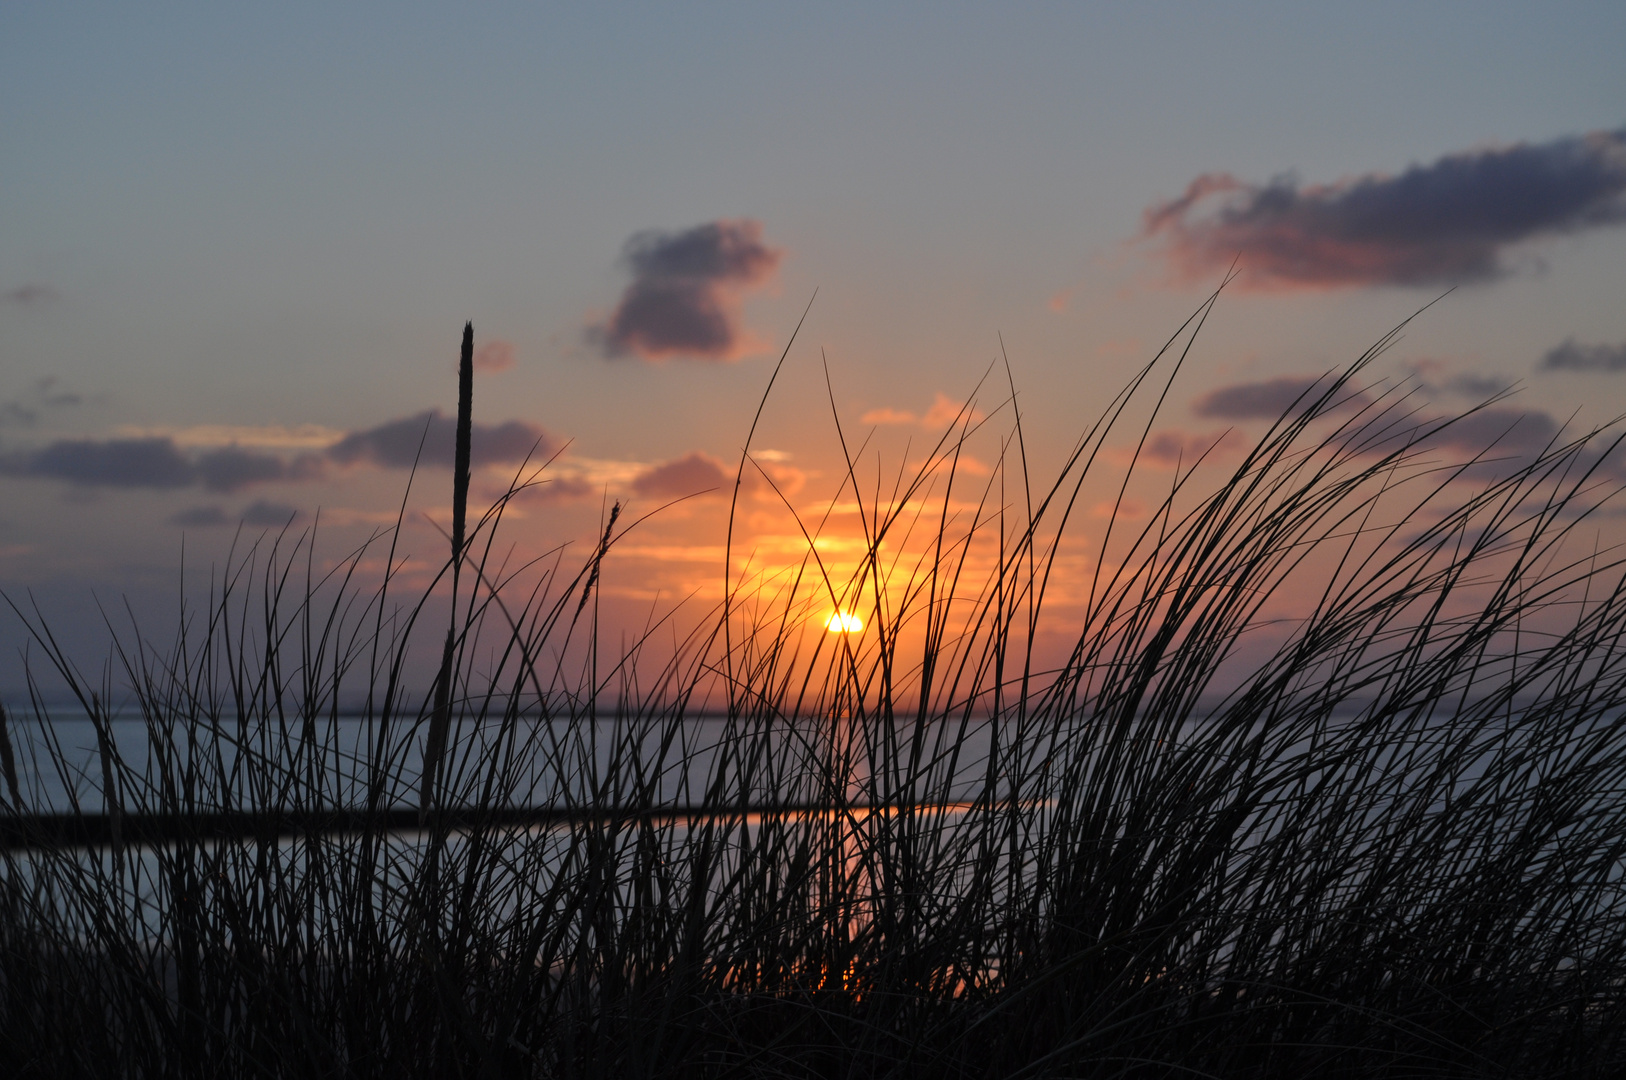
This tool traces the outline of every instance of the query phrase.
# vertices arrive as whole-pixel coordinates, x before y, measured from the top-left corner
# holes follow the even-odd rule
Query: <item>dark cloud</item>
[[[204,486],[211,490],[225,492],[235,491],[253,484],[277,481],[314,479],[322,474],[323,461],[314,455],[306,454],[290,460],[274,455],[247,450],[233,445],[201,453],[196,460],[197,473]]]
[[[1626,221],[1626,130],[1453,154],[1394,176],[1371,174],[1327,185],[1300,185],[1291,178],[1279,178],[1261,186],[1218,173],[1197,177],[1182,197],[1147,209],[1144,235],[1166,237],[1170,262],[1182,278],[1207,278],[1240,257],[1244,283],[1263,288],[1336,287],[1383,284],[1435,286],[1492,279],[1508,272],[1501,258],[1505,246],[1546,234],[1567,233]]]
[[[739,295],[745,289],[765,282],[776,269],[782,253],[761,243],[761,223],[745,219],[716,221],[674,234],[651,231],[635,234],[626,244],[622,260],[634,276],[617,307],[604,324],[589,329],[589,339],[608,357],[635,356],[650,360],[681,356],[720,360],[736,359],[749,345],[738,316]]]
[[[406,468],[415,464],[451,467],[455,464],[456,419],[435,409],[348,434],[327,450],[327,457],[340,464],[368,463],[387,467]],[[520,420],[494,425],[473,424],[471,435],[471,457],[473,466],[496,464],[517,464],[528,457],[545,458],[555,446],[540,428]]]
[[[1348,432],[1343,445],[1364,457],[1401,453],[1420,464],[1462,471],[1452,474],[1471,482],[1491,482],[1515,475],[1520,470],[1535,465],[1543,455],[1561,450],[1586,435],[1545,410],[1493,405],[1455,416],[1392,413],[1380,416],[1368,427]],[[1564,469],[1573,477],[1590,470],[1618,480],[1624,478],[1620,453],[1605,455],[1612,436],[1605,434],[1573,452]]]
[[[1219,388],[1205,395],[1194,405],[1194,413],[1199,416],[1234,420],[1255,419],[1276,419],[1303,399],[1315,380],[1292,377],[1283,377],[1265,381],[1240,384]]]
[[[1542,410],[1528,410],[1505,407],[1489,407],[1464,416],[1426,436],[1419,445],[1452,450],[1464,455],[1472,455],[1485,452],[1492,457],[1516,456],[1530,458],[1547,448],[1558,437],[1563,426],[1556,418]]]
[[[1571,338],[1547,352],[1539,366],[1541,370],[1600,371],[1613,372],[1626,370],[1626,342],[1616,345],[1603,344],[1583,345]]]
[[[163,489],[185,487],[197,480],[198,473],[195,464],[180,452],[170,438],[156,437],[103,440],[81,439],[59,440],[37,450],[9,456],[0,461],[0,470],[10,475],[55,479],[81,486],[98,486]]]
[[[264,527],[280,527],[290,524],[301,513],[295,506],[263,500],[256,500],[241,511],[241,521],[245,526]]]
[[[47,285],[39,283],[28,283],[0,293],[0,303],[22,306],[32,306],[46,304],[58,298],[56,290]]]
[[[1286,376],[1261,381],[1236,384],[1219,388],[1200,398],[1194,406],[1195,414],[1202,417],[1230,420],[1275,420],[1281,418],[1291,410],[1300,411],[1314,404],[1327,389],[1325,377],[1301,376]],[[1365,405],[1371,400],[1363,391],[1339,390],[1333,408],[1344,408]]]
[[[192,528],[212,528],[237,523],[250,527],[265,528],[279,528],[289,524],[300,515],[300,511],[293,506],[264,500],[259,500],[247,505],[235,519],[217,505],[202,505],[189,508],[174,515],[169,519],[172,524]]]
[[[655,465],[644,471],[634,478],[632,486],[637,495],[654,498],[678,498],[699,494],[722,494],[733,487],[734,473],[716,459],[697,451],[675,460]]]
[[[1485,399],[1504,392],[1510,388],[1510,380],[1493,376],[1483,376],[1470,373],[1462,373],[1446,379],[1438,383],[1422,383],[1424,390],[1437,390],[1469,398]]]
[[[200,486],[213,492],[233,492],[264,483],[309,481],[323,478],[333,465],[368,464],[386,467],[410,467],[423,440],[422,465],[451,467],[455,457],[455,421],[433,410],[348,434],[322,453],[308,452],[289,457],[228,444],[189,453],[168,436],[97,439],[80,438],[58,440],[39,448],[0,455],[0,475],[58,480],[81,486],[169,489]],[[520,421],[491,425],[474,424],[472,435],[473,464],[516,464],[534,453],[545,457],[555,446],[536,426]],[[11,415],[0,404],[0,420]]]
[[[312,478],[319,474],[322,462],[310,454],[291,460],[230,446],[188,456],[168,437],[132,438],[58,440],[36,450],[12,454],[0,461],[0,471],[8,475],[59,480],[81,486],[172,489],[199,484],[214,491],[234,491],[255,483]]]
[[[199,528],[219,527],[228,523],[228,517],[219,506],[209,505],[190,507],[175,514],[169,519],[171,523],[182,527]]]

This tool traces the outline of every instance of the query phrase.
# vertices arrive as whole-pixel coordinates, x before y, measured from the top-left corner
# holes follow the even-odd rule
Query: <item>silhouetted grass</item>
[[[1209,491],[1202,470],[1179,471],[1148,520],[1095,539],[1088,580],[1065,566],[1067,527],[1132,401],[1163,393],[1159,365],[1178,369],[1206,307],[1088,428],[1050,486],[1030,486],[1014,401],[985,422],[968,409],[921,465],[883,489],[847,459],[866,551],[855,575],[826,573],[817,546],[790,575],[733,582],[724,605],[661,653],[650,637],[611,657],[597,644],[594,582],[620,536],[616,516],[576,571],[557,560],[516,574],[492,560],[505,499],[452,542],[453,636],[433,680],[414,651],[429,597],[355,585],[374,546],[396,567],[393,531],[321,576],[309,536],[270,536],[233,561],[166,649],[126,634],[98,679],[57,648],[41,612],[15,608],[95,729],[98,753],[85,776],[39,691],[1,728],[7,819],[0,906],[0,1047],[14,1076],[1604,1077],[1626,1070],[1626,733],[1626,605],[1619,554],[1583,543],[1576,530],[1614,491],[1606,441],[1594,432],[1525,456],[1449,461],[1440,435],[1461,418],[1430,419],[1401,393],[1357,393],[1356,380],[1387,342],[1306,393]],[[989,479],[956,468],[967,438],[1003,416],[1012,448]],[[827,635],[808,619],[833,607],[862,613],[863,634]],[[139,715],[142,745],[117,737],[113,702]],[[47,806],[39,777],[54,774],[80,804]]]

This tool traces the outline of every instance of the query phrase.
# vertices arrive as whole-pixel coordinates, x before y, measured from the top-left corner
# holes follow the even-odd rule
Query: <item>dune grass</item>
[[[1103,410],[1047,485],[1030,479],[1015,397],[984,421],[968,407],[919,467],[881,488],[852,450],[844,498],[859,500],[864,553],[854,574],[834,574],[811,542],[830,521],[807,521],[808,557],[788,576],[731,580],[724,603],[661,650],[657,632],[613,655],[597,641],[595,582],[628,527],[615,513],[587,557],[512,571],[494,556],[503,511],[530,474],[464,533],[462,507],[440,583],[456,585],[444,662],[429,592],[399,598],[393,577],[362,587],[364,556],[400,563],[392,531],[320,575],[311,535],[269,535],[232,561],[165,649],[126,633],[96,678],[55,645],[46,615],[11,598],[52,678],[64,681],[95,729],[97,752],[86,776],[39,689],[3,723],[7,838],[0,895],[0,1055],[12,1076],[949,1077],[1609,1077],[1626,1070],[1626,732],[1626,603],[1620,555],[1589,540],[1593,516],[1614,494],[1611,436],[1591,431],[1530,454],[1451,459],[1444,436],[1462,416],[1435,417],[1398,390],[1366,390],[1364,372],[1391,339],[1310,389],[1233,465],[1181,469],[1145,519],[1098,528],[1085,578],[1064,558],[1089,484],[1136,469],[1110,454],[1132,409],[1167,392],[1207,307]],[[990,478],[957,467],[968,438],[1004,422],[1009,450]],[[98,844],[68,844],[45,827],[46,815],[97,822]],[[826,634],[809,620],[833,608],[862,614],[862,634]],[[75,803],[49,806],[39,777],[56,774]]]

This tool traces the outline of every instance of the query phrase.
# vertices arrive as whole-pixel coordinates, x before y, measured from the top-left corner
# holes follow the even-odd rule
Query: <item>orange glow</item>
[[[838,611],[831,614],[825,622],[826,630],[832,633],[854,633],[861,632],[863,628],[862,620],[858,616],[845,612]]]

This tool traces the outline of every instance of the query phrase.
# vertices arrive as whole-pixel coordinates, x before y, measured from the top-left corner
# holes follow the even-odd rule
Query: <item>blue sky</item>
[[[1218,280],[1207,262],[1181,278],[1168,245],[1231,244],[1262,265],[1261,226],[1236,208],[1265,191],[1292,191],[1299,209],[1271,229],[1343,229],[1361,177],[1377,184],[1452,155],[1479,163],[1520,145],[1551,163],[1586,136],[1626,126],[1626,9],[1619,4],[1115,5],[261,5],[8,4],[0,11],[0,588],[35,591],[83,623],[86,595],[166,596],[182,561],[219,558],[238,519],[324,511],[339,548],[397,504],[406,476],[378,451],[332,458],[334,444],[375,447],[385,425],[453,404],[451,365],[464,318],[493,349],[475,392],[479,419],[522,424],[561,447],[559,497],[537,505],[517,533],[531,544],[592,530],[606,498],[658,495],[657,470],[676,483],[736,457],[769,364],[816,289],[819,295],[765,420],[768,445],[812,498],[832,470],[821,349],[846,419],[927,414],[940,393],[963,398],[1005,342],[1040,456],[1061,453],[1097,406]],[[1626,410],[1626,371],[1609,371],[1610,349],[1626,349],[1626,237],[1607,189],[1566,219],[1491,244],[1497,273],[1474,275],[1409,331],[1384,374],[1420,373],[1449,405],[1452,379],[1522,381],[1521,408],[1598,423]],[[1259,280],[1222,300],[1169,421],[1200,433],[1204,394],[1338,366],[1454,282],[1449,258],[1440,274]],[[637,283],[711,301],[737,339],[716,357],[606,355],[602,336]],[[764,256],[734,279],[642,278],[627,243],[642,233],[646,252],[717,222],[749,224]],[[72,471],[63,446],[168,439],[172,483]],[[1146,236],[1144,215],[1207,175],[1233,181],[1191,212],[1186,232]],[[231,447],[281,463],[259,481],[210,486]],[[715,514],[679,513],[655,537],[709,551]],[[1568,341],[1598,363],[1541,371],[1542,358]],[[626,596],[644,598],[667,570],[627,571]],[[14,656],[18,630],[3,623],[0,642]]]

